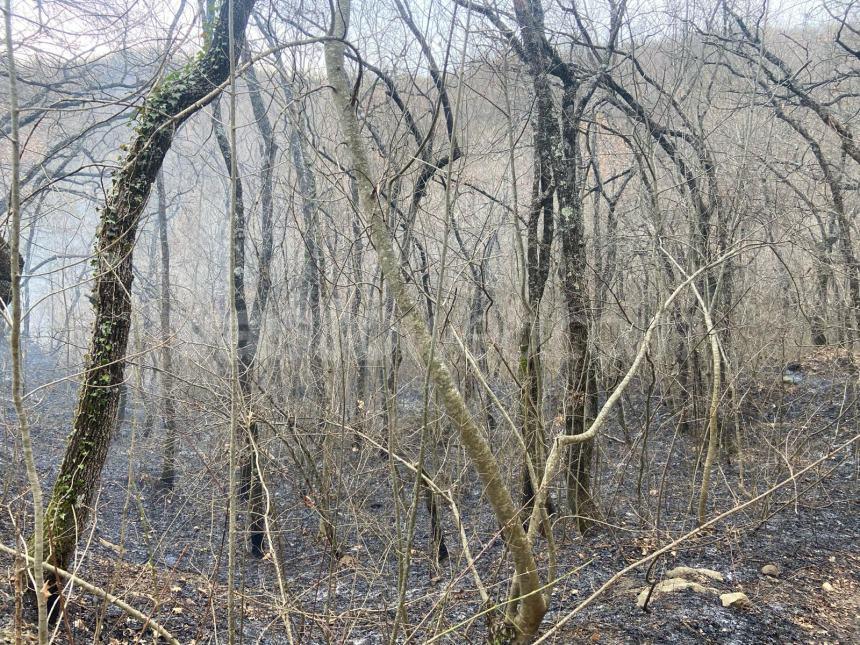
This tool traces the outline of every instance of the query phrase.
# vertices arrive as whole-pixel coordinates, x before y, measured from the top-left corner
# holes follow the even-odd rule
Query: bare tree
[[[240,51],[244,32],[253,1],[223,3],[202,56],[191,66],[166,77],[147,98],[138,113],[136,134],[113,181],[102,211],[95,252],[97,262],[93,292],[95,319],[89,357],[65,456],[47,508],[45,530],[49,544],[48,562],[65,569],[75,549],[81,527],[85,526],[115,425],[120,383],[122,383],[130,322],[133,247],[140,214],[145,206],[153,183],[176,131],[185,120],[216,96],[229,71],[228,44],[232,24]],[[60,588],[54,585],[52,593],[55,600]]]

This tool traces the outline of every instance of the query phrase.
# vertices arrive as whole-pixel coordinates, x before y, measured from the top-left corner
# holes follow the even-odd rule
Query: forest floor
[[[553,643],[860,643],[860,453],[856,442],[783,488],[659,557],[650,574],[645,566],[629,572],[551,636]],[[182,485],[167,496],[157,491],[159,436],[134,436],[127,423],[111,447],[97,504],[97,520],[83,539],[78,572],[84,579],[108,589],[168,628],[181,643],[226,642],[224,442],[200,410],[187,409],[182,444]],[[303,487],[283,473],[270,474],[284,485],[272,486],[278,515],[280,549],[289,603],[285,612],[271,559],[256,561],[242,555],[239,597],[244,605],[241,631],[247,643],[287,643],[282,617],[289,613],[296,643],[389,643],[397,612],[398,580],[390,463],[371,447],[352,452],[347,448],[339,468],[349,496],[339,501],[338,518],[344,540],[336,557],[317,533],[318,519]],[[554,625],[619,570],[694,528],[694,468],[702,440],[679,431],[656,406],[646,443],[640,433],[642,401],[629,400],[626,414],[635,439],[630,446],[616,420],[600,439],[596,491],[604,521],[587,538],[574,535],[565,518],[557,523],[558,570],[561,576],[543,626]],[[709,514],[727,511],[827,454],[859,432],[857,369],[845,353],[821,352],[803,360],[803,382],[784,384],[779,368],[744,385],[741,406],[742,460],[722,458],[714,474]],[[487,616],[476,618],[482,607],[448,513],[444,511],[446,542],[452,556],[437,569],[426,555],[427,519],[422,509],[418,516],[411,572],[406,585],[407,624],[396,641],[455,643],[488,641]],[[98,629],[100,643],[153,642],[145,626],[76,589],[58,626],[57,643],[88,643]],[[510,568],[491,513],[477,486],[461,485],[456,495],[482,580],[496,600],[504,598]],[[33,398],[33,437],[43,482],[52,482],[60,464],[74,400],[73,387],[63,382],[41,388]],[[7,399],[0,438],[0,542],[12,546],[29,496],[16,438],[14,415]],[[636,605],[638,594],[678,565],[717,571],[722,580],[686,575],[704,588],[652,594],[647,611]],[[13,642],[15,591],[12,558],[0,556],[0,644]],[[29,387],[60,377],[50,359],[33,351],[28,372]],[[744,592],[750,601],[744,606],[722,607],[720,593]],[[407,504],[413,480],[401,469]],[[762,574],[764,565],[776,565],[778,576]]]

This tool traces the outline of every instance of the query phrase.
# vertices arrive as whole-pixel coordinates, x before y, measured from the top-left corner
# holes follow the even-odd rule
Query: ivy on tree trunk
[[[56,567],[67,568],[78,539],[86,522],[116,424],[118,402],[123,378],[131,317],[131,296],[133,253],[138,224],[154,181],[177,130],[190,116],[214,99],[230,72],[230,29],[232,25],[236,55],[242,50],[246,24],[255,0],[223,0],[208,34],[204,49],[189,63],[165,76],[149,95],[137,112],[133,139],[129,145],[120,147],[124,153],[100,214],[93,259],[94,273],[93,304],[95,321],[71,432],[63,461],[47,508],[45,531],[49,552],[46,560]]]

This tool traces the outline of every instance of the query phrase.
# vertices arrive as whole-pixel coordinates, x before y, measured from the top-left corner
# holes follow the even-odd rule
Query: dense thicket
[[[37,466],[49,497],[45,531],[48,565],[93,572],[84,554],[130,568],[148,563],[208,579],[213,616],[196,617],[197,636],[224,627],[231,643],[259,607],[285,639],[331,641],[353,634],[392,641],[499,637],[527,643],[547,631],[559,638],[584,551],[619,561],[581,573],[595,584],[622,567],[628,537],[651,564],[665,545],[735,507],[722,541],[778,507],[856,485],[854,354],[860,322],[858,110],[860,106],[860,9],[850,0],[818,0],[782,7],[714,2],[637,6],[621,1],[406,2],[386,0],[313,6],[288,0],[185,3],[98,2],[89,7],[52,0],[11,9],[17,81],[6,83],[2,130],[20,125],[22,335]],[[0,495],[13,520],[0,524],[3,543],[33,550],[17,423],[10,414],[0,461],[12,474]],[[0,309],[11,312],[10,225],[0,215]],[[51,591],[73,606],[79,593],[57,577]],[[462,591],[468,611],[450,620],[445,607]],[[4,315],[1,354],[7,353],[12,316]],[[3,213],[13,177],[3,170]],[[338,581],[345,568],[353,573],[351,593]]]

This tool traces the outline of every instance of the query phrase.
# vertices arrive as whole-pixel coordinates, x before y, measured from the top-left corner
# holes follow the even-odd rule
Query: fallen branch
[[[86,591],[116,606],[132,617],[140,621],[146,626],[165,639],[172,645],[180,645],[178,640],[164,627],[149,616],[129,605],[119,598],[100,588],[65,570],[47,563],[42,564],[46,570],[62,577],[78,585]],[[25,554],[0,543],[0,552],[19,557]],[[34,558],[26,553],[27,563],[32,563]]]

